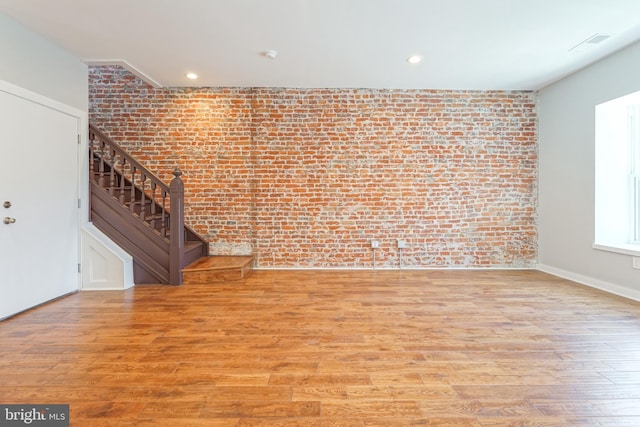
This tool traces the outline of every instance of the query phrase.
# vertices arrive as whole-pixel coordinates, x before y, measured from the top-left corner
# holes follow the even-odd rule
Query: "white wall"
[[[26,28],[0,12],[0,80],[4,81],[70,107],[79,110],[81,116],[81,128],[88,128],[88,66],[78,58],[41,36]],[[83,175],[79,177],[80,189],[80,196],[83,201],[83,206],[88,206],[88,184],[86,159],[80,158],[80,169]],[[80,213],[80,220],[83,224],[88,221],[88,209],[83,209]],[[82,147],[86,147],[87,141],[87,130],[83,135]],[[33,147],[34,153],[38,152],[37,147]]]
[[[88,66],[78,58],[41,36],[26,28],[0,12],[0,79],[14,85],[76,109],[81,113],[81,128],[88,129]],[[80,158],[80,169],[83,175],[79,177],[80,189],[80,196],[83,202],[83,206],[88,206],[88,185],[86,159]],[[88,209],[82,209],[80,213],[80,220],[83,224],[88,221]],[[87,129],[83,135],[82,147],[86,147],[87,141]],[[38,148],[34,146],[34,153],[38,152]]]
[[[640,89],[640,43],[636,43],[540,91],[539,98],[539,216],[538,228],[539,236],[538,256],[539,269],[625,296],[640,300],[640,270],[633,269],[631,256],[597,250],[592,248],[594,241],[594,219],[595,105]]]
[[[81,114],[81,125],[84,130],[80,152],[87,152],[88,82],[88,66],[78,58],[41,36],[31,31],[0,13],[0,79],[14,85],[77,109]],[[86,224],[88,220],[88,171],[86,155],[79,158],[81,174],[79,178],[82,207],[79,220],[83,227],[81,244],[83,249],[82,266],[83,289],[109,288],[124,289],[134,284],[130,257],[109,248],[110,241],[98,233],[91,233],[92,227]],[[104,263],[95,262],[98,256],[103,256]],[[33,147],[33,153],[38,154],[38,147]]]
[[[88,112],[88,67],[79,59],[49,41],[27,29],[4,15],[0,13],[0,79],[76,108],[84,112]]]

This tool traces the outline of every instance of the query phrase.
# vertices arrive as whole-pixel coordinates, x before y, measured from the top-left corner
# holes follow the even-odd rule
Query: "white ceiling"
[[[640,0],[0,0],[0,11],[34,31],[43,35],[89,63],[120,62],[158,86],[324,87],[466,89],[538,89],[640,39]],[[575,46],[596,34],[613,34],[601,44],[570,50]],[[406,63],[407,56],[418,53],[424,58],[420,65]],[[201,76],[194,82],[184,78],[189,70]],[[267,50],[278,51],[277,59],[271,60],[264,55]]]

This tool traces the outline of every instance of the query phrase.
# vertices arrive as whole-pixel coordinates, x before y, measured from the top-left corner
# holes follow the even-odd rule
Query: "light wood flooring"
[[[399,271],[257,271],[245,279],[227,284],[171,286],[139,286],[127,291],[83,292],[58,300],[0,323],[0,403],[70,403],[72,426],[419,426],[640,426],[640,304],[534,271]]]

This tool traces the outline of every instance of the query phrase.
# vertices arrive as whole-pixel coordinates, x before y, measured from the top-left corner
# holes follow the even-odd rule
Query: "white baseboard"
[[[594,288],[619,296],[640,302],[640,291],[632,289],[594,278],[578,274],[572,272],[542,264],[538,264],[537,269],[543,272],[584,285]]]

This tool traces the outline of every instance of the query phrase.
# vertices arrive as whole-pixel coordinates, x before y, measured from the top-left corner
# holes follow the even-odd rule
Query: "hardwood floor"
[[[233,283],[176,287],[143,285],[127,291],[78,293],[0,323],[0,403],[69,403],[72,426],[405,426],[416,425],[467,426],[640,426],[640,304],[533,271],[399,271],[257,271],[247,278]]]

